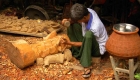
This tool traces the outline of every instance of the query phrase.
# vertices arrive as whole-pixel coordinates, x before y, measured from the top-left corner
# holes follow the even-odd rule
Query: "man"
[[[108,38],[108,36],[105,28],[103,24],[99,18],[95,11],[89,8],[86,8],[84,5],[76,3],[71,7],[70,14],[70,18],[71,22],[78,22],[76,23],[72,23],[70,27],[67,29],[67,33],[70,39],[70,41],[69,41],[65,39],[65,43],[71,45],[72,45],[71,51],[73,56],[80,60],[80,64],[85,68],[84,70],[83,77],[88,77],[90,76],[92,61],[92,57],[99,57],[104,54],[106,50],[105,48],[105,44]]]

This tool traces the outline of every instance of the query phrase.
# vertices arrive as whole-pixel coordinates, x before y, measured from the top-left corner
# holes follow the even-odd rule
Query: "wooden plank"
[[[37,33],[30,33],[17,31],[13,31],[2,29],[0,29],[0,32],[10,33],[15,34],[25,35],[37,37],[45,37],[49,34]]]

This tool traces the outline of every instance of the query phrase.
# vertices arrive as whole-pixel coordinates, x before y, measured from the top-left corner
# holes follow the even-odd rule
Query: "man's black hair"
[[[71,8],[70,12],[70,16],[71,20],[77,21],[81,19],[85,16],[87,16],[89,12],[88,13],[88,9],[83,5],[78,3],[75,3]]]

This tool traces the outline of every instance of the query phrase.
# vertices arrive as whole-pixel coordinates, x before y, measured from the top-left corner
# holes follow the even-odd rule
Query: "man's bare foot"
[[[89,78],[91,76],[92,68],[93,67],[86,67],[88,68],[84,68],[84,71],[82,75],[84,78]]]

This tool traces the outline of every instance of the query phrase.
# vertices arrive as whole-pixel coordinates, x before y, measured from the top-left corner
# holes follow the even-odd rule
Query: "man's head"
[[[89,14],[88,10],[84,5],[76,3],[77,4],[75,4],[71,7],[70,14],[71,20],[78,22],[86,22],[87,23],[89,19]]]

